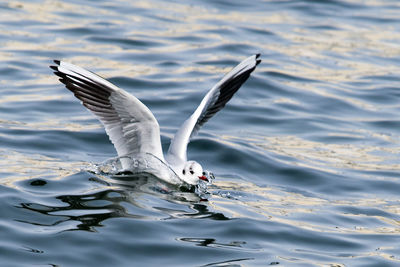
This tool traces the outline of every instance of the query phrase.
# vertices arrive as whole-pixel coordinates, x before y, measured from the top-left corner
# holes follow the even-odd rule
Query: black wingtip
[[[58,71],[58,66],[50,65],[49,67],[54,70],[57,71]]]
[[[60,60],[53,60],[55,64],[60,65]]]
[[[261,63],[262,60],[258,58],[262,55],[259,53],[258,52],[255,56],[256,62],[256,66]]]

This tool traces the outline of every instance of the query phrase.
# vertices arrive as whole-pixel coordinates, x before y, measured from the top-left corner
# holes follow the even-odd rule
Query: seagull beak
[[[208,178],[207,177],[203,175],[204,176],[199,176],[199,179],[204,181],[209,182]]]

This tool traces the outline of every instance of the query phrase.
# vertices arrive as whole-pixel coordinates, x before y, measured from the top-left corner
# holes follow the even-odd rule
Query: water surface
[[[400,262],[400,142],[400,27],[400,3],[396,1],[252,1],[248,3],[241,1],[38,1],[11,1],[0,3],[0,212],[0,263],[5,266],[222,266],[398,266]],[[155,179],[143,178],[125,182],[89,172],[95,165],[117,155],[101,125],[57,80],[48,67],[54,59],[61,59],[92,70],[141,99],[153,112],[160,123],[164,150],[184,119],[189,116],[206,92],[234,65],[254,53],[261,53],[263,61],[247,82],[223,110],[208,122],[189,146],[189,158],[197,160],[216,176],[208,201],[201,201],[194,193],[160,190]]]

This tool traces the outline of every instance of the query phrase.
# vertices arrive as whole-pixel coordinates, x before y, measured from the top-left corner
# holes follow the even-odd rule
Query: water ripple
[[[87,2],[39,1],[11,1],[0,4],[0,168],[0,202],[1,262],[6,265],[103,266],[150,265],[191,266],[255,266],[274,265],[297,266],[398,266],[400,259],[399,240],[400,202],[399,119],[399,16],[400,4],[396,1],[339,1],[211,1],[167,2],[159,0],[133,2],[124,0]],[[171,137],[182,122],[223,74],[244,58],[260,52],[264,61],[224,110],[207,123],[189,146],[189,157],[197,160],[216,175],[215,183],[209,189],[211,195],[206,202],[191,192],[173,190],[149,177],[138,177],[131,182],[114,179],[106,174],[89,172],[93,166],[117,156],[102,127],[57,80],[48,68],[53,59],[62,59],[92,70],[138,97],[153,111],[161,126],[163,148],[167,149]]]

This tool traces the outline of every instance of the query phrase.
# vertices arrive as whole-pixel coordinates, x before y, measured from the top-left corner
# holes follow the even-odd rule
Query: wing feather
[[[83,105],[95,115],[103,125],[119,156],[124,156],[128,154],[133,154],[150,153],[162,160],[163,156],[160,138],[160,132],[158,123],[149,109],[135,97],[95,74],[72,64],[61,61],[55,60],[56,65],[50,66],[56,75],[60,77],[60,81],[81,101]],[[130,162],[126,159],[120,159],[124,168],[129,168]]]
[[[187,149],[187,145],[192,137],[195,136],[201,127],[203,125],[220,110],[221,110],[239,89],[243,83],[247,80],[256,67],[261,61],[259,58],[260,54],[256,54],[248,58],[243,61],[222,78],[206,95],[201,102],[199,106],[189,118],[184,122],[175,135],[171,142],[167,155],[167,161],[175,164],[188,161],[186,153]]]

